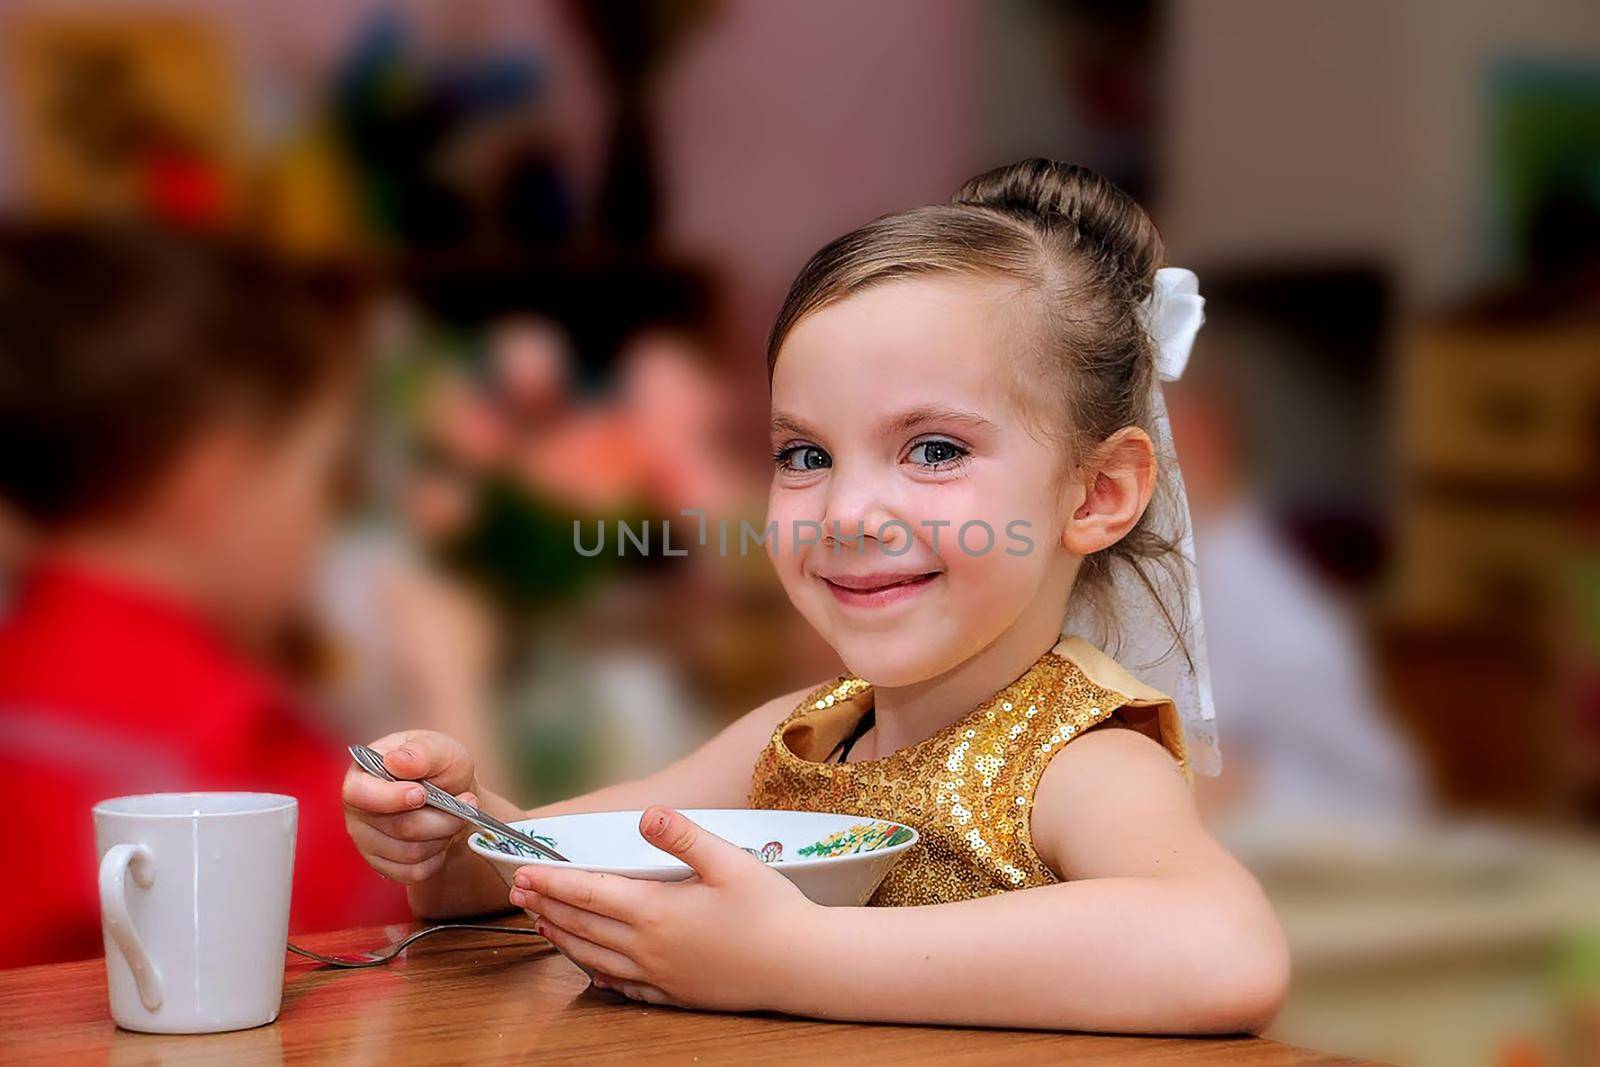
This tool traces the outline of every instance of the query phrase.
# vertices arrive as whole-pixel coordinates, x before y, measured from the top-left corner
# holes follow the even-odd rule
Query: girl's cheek
[[[796,522],[812,518],[794,491],[775,486],[770,496],[765,528],[762,532],[768,539],[765,548],[757,547],[752,539],[748,544],[747,551],[767,551],[781,580],[786,587],[801,577],[805,548],[796,548],[794,534]]]

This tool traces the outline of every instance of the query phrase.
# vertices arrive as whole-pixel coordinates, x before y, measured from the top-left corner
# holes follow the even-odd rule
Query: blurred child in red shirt
[[[136,230],[35,227],[0,230],[0,505],[24,546],[0,620],[0,791],[14,876],[0,881],[0,967],[95,956],[102,951],[90,808],[105,797],[152,791],[259,790],[294,794],[300,803],[291,928],[296,933],[406,917],[401,891],[372,873],[346,839],[336,788],[349,759],[267,663],[300,604],[328,520],[353,420],[360,370],[351,353],[352,290],[237,248],[193,238]]]

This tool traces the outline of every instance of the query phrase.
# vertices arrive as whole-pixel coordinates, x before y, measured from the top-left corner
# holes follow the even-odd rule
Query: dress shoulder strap
[[[1187,777],[1191,772],[1187,761],[1182,724],[1173,698],[1136,678],[1110,656],[1084,638],[1074,635],[1064,635],[1052,651],[1056,654],[1072,662],[1094,683],[1121,695],[1127,699],[1115,716],[1122,724],[1138,729],[1163,745],[1179,763]]]
[[[806,759],[821,761],[851,732],[860,720],[870,700],[871,685],[858,677],[840,675],[808,692],[791,714],[780,723],[774,732],[773,741]]]

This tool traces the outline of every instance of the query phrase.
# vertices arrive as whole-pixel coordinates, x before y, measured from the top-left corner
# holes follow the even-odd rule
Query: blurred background
[[[283,662],[332,739],[363,739],[422,724],[460,734],[483,758],[482,778],[529,804],[655,769],[756,704],[840,669],[790,606],[761,555],[575,553],[573,519],[661,520],[689,507],[761,526],[768,475],[763,336],[794,273],[823,242],[880,214],[944,199],[970,175],[1030,155],[1072,160],[1105,172],[1148,205],[1172,262],[1198,271],[1209,314],[1187,377],[1169,391],[1179,455],[1191,491],[1226,773],[1201,785],[1208,818],[1266,881],[1294,944],[1297,984],[1272,1036],[1327,1050],[1420,1064],[1600,1062],[1600,14],[1591,0],[1301,0],[902,0],[367,3],[0,3],[0,209],[10,221],[139,222],[245,240],[290,263],[336,263],[360,273],[371,296],[357,332],[363,417],[337,529],[319,549],[297,653]],[[10,521],[0,553],[20,570],[36,533]]]

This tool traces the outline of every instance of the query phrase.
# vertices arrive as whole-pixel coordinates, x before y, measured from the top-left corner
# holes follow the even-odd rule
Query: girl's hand
[[[518,870],[510,901],[538,917],[541,931],[570,959],[590,973],[595,985],[647,1002],[719,1010],[757,1010],[777,1007],[787,986],[793,948],[823,912],[783,876],[739,848],[705,830],[674,810],[657,807],[645,811],[639,827],[646,840],[690,864],[696,875],[683,882],[655,882],[552,866],[527,866]]]
[[[382,754],[387,770],[406,781],[387,782],[370,775],[352,763],[342,787],[348,833],[367,862],[381,874],[410,887],[433,878],[443,870],[450,845],[467,824],[451,816],[423,805],[424,793],[415,780],[424,778],[468,803],[477,804],[473,763],[466,749],[452,738],[429,731],[405,731],[374,741],[370,747]]]

